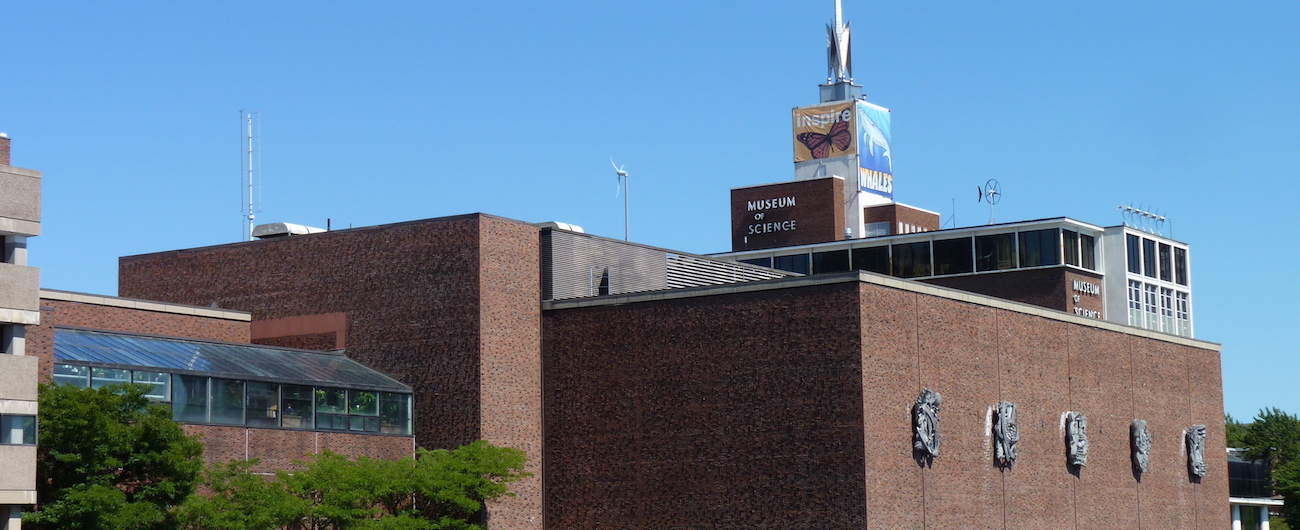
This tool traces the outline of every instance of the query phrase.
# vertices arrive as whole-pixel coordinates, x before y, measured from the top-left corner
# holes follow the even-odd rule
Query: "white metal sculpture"
[[[853,77],[852,70],[850,28],[848,23],[842,20],[842,9],[840,0],[836,0],[834,25],[827,25],[828,47],[828,83],[851,82]]]

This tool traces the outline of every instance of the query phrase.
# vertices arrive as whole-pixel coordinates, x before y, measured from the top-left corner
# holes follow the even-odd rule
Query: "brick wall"
[[[256,472],[272,472],[276,470],[292,470],[297,468],[294,462],[312,455],[328,451],[354,458],[362,456],[395,460],[413,455],[415,448],[413,437],[358,434],[342,432],[324,432],[191,424],[182,425],[187,434],[200,436],[205,448],[204,458],[210,465],[235,460],[262,459],[252,470]]]
[[[0,137],[0,165],[11,165],[11,139],[7,137]]]
[[[731,189],[732,250],[737,251],[792,246],[843,240],[846,225],[844,207],[844,179],[830,177],[826,178]],[[761,201],[794,198],[794,204],[749,210],[748,205],[751,201]]]
[[[894,203],[885,205],[868,207],[864,208],[864,224],[869,224],[879,222],[889,222],[891,236],[908,232],[900,230],[900,223],[906,223],[916,227],[915,232],[940,230],[940,217],[936,214],[901,204]]]
[[[862,387],[855,284],[846,284],[795,291],[785,290],[695,299],[550,311],[543,314],[546,413],[547,523],[552,528],[773,528],[863,528],[865,523],[862,407],[857,395]]]
[[[1086,281],[1100,287],[1103,283],[1101,275],[1060,267],[1020,270],[1010,270],[1002,272],[928,278],[918,280],[928,283],[1073,313],[1076,307],[1104,314],[1104,296],[1080,294],[1079,302],[1074,302],[1072,286],[1074,280]],[[1123,292],[1111,295],[1126,296]]]
[[[243,343],[247,343],[249,338],[249,323],[244,321],[109,306],[49,299],[40,299],[41,322],[40,326],[28,326],[26,338],[28,354],[40,357],[40,373],[43,381],[48,381],[52,375],[53,355],[53,334],[55,326],[80,327],[102,330]]]
[[[839,284],[546,311],[544,328],[548,518],[559,528],[1154,528],[1224,528],[1229,524],[1219,354],[1215,351],[870,283]],[[942,393],[940,456],[929,464],[919,463],[911,451],[911,406],[924,387]],[[1017,403],[1020,423],[1019,460],[1007,471],[993,465],[990,411],[1002,399]],[[1089,416],[1090,465],[1077,470],[1066,466],[1061,414],[1075,409]],[[1137,478],[1130,465],[1129,424],[1135,418],[1147,420],[1155,441],[1150,472]],[[1191,481],[1182,444],[1185,427],[1206,423],[1209,476]]]
[[[414,433],[419,447],[454,448],[479,438],[525,450],[537,476],[512,487],[519,495],[490,507],[494,529],[540,528],[541,476],[539,372],[540,298],[538,231],[533,225],[479,214],[467,215],[120,258],[119,289],[123,296],[250,311],[255,321],[345,312],[348,356],[414,387]]]

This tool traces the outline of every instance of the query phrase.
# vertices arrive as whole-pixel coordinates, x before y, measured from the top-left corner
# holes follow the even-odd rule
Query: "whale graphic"
[[[881,156],[885,157],[888,162],[889,171],[892,175],[892,157],[890,152],[889,143],[884,134],[869,117],[860,114],[859,121],[862,126],[862,137],[860,145],[866,148],[872,157]],[[881,148],[880,154],[877,156],[877,145]]]

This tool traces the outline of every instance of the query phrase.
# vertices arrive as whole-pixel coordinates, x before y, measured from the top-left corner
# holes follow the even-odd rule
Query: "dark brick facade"
[[[732,250],[736,251],[783,247],[843,240],[845,227],[843,179],[830,177],[819,179],[798,181],[731,189]],[[765,202],[752,211],[749,207],[751,202],[793,199],[793,205],[786,202]]]
[[[257,321],[345,312],[348,356],[414,387],[414,431],[419,447],[453,448],[480,438],[526,451],[534,477],[511,488],[518,495],[489,507],[493,529],[536,528],[541,525],[541,431],[539,234],[533,225],[480,214],[459,216],[120,258],[119,290],[123,296],[249,311]]]
[[[925,293],[926,287],[894,280],[842,281],[843,277],[825,285],[545,311],[547,523],[557,528],[1223,528],[1228,525],[1226,462],[1224,458],[1219,352],[1121,331],[1116,326],[1000,308]],[[924,387],[943,393],[941,455],[930,465],[919,465],[911,450],[910,407]],[[1020,414],[1019,460],[1006,472],[993,465],[989,420],[991,408],[1001,399],[1018,403]],[[1075,472],[1066,465],[1061,415],[1073,409],[1089,415],[1089,466]],[[1150,472],[1136,478],[1130,464],[1128,427],[1133,418],[1148,420],[1155,441]],[[1200,482],[1189,479],[1182,437],[1185,427],[1206,423],[1209,474]]]
[[[900,228],[900,223],[905,223],[917,228],[913,232],[931,231],[940,230],[940,218],[937,214],[900,204],[895,203],[885,205],[868,207],[864,208],[864,223],[869,224],[879,222],[890,222],[890,235],[909,233]]]
[[[948,287],[1086,316],[1082,310],[1097,312],[1097,320],[1104,319],[1105,302],[1102,294],[1093,295],[1075,291],[1072,284],[1076,280],[1091,283],[1100,289],[1103,284],[1101,275],[1060,266],[1047,268],[1028,269],[919,279],[921,282]],[[1111,293],[1111,296],[1125,296],[1124,293]],[[1077,303],[1073,300],[1076,294],[1080,297]]]

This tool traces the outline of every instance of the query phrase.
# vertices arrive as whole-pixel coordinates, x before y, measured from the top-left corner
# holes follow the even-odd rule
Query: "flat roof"
[[[47,289],[41,289],[38,296],[42,299],[64,301],[114,307],[208,317],[247,322],[251,322],[251,313],[242,311],[160,302],[147,300]]]
[[[54,362],[67,362],[122,369],[149,369],[154,371],[235,379],[309,385],[336,386],[358,389],[410,393],[411,388],[380,372],[365,366],[339,353],[276,347],[103,331],[56,326],[54,336]]]
[[[853,282],[867,283],[985,306],[1081,325],[1208,350],[1221,351],[1220,344],[1162,333],[1141,328],[1078,316],[1071,313],[950,288],[863,271],[854,271],[703,287],[673,289],[669,290],[551,301],[543,301],[542,310],[558,310],[712,296]]]

